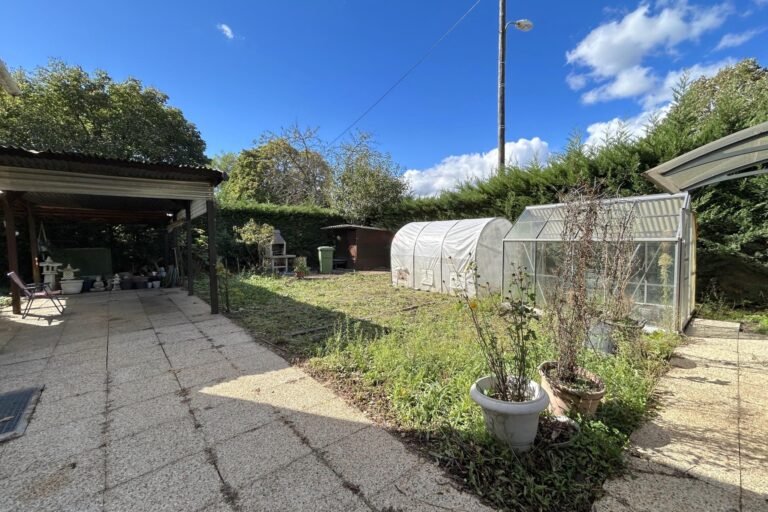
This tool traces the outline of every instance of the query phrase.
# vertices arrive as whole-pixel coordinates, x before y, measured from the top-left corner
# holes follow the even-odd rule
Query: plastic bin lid
[[[322,246],[318,247],[318,250],[334,250],[334,247],[330,246]]]

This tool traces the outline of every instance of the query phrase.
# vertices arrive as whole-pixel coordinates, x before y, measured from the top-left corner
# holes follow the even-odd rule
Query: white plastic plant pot
[[[539,415],[549,404],[549,396],[534,380],[528,384],[531,400],[522,402],[503,401],[489,397],[484,393],[492,386],[493,376],[487,376],[478,380],[471,386],[470,393],[471,398],[482,408],[487,429],[498,440],[505,443],[513,450],[517,452],[524,452],[530,449],[537,435],[539,422]]]

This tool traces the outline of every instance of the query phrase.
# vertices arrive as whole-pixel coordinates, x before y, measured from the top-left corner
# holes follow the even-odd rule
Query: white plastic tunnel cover
[[[398,286],[404,286],[432,292],[451,293],[464,288],[473,296],[481,289],[496,293],[501,292],[502,260],[502,241],[513,225],[505,218],[485,218],[448,221],[410,223],[399,230],[392,243],[391,254],[392,284]],[[476,265],[480,283],[474,283],[474,272],[469,271],[473,261]]]

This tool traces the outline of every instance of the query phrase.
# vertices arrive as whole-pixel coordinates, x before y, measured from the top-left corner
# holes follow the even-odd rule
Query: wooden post
[[[217,273],[216,223],[216,216],[215,202],[212,200],[207,200],[206,203],[209,258],[209,278],[211,314],[219,314],[219,295]]]
[[[41,280],[40,271],[37,238],[36,220],[31,207],[29,203],[26,203],[26,207],[29,233],[30,249],[32,264],[32,273],[34,284],[40,284]]]
[[[192,230],[191,207],[191,201],[187,201],[185,205],[185,218],[187,238],[187,266],[188,294],[191,296],[194,292],[193,257],[193,235]]]
[[[2,203],[5,220],[5,229],[9,270],[14,272],[18,275],[19,271],[15,222],[12,204],[19,195],[14,192],[10,192],[6,191],[3,195]],[[11,283],[12,307],[13,314],[21,314],[20,296],[20,292],[18,288],[15,284]]]

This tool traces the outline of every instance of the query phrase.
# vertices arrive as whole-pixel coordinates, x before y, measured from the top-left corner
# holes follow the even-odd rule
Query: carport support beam
[[[32,263],[32,270],[33,280],[35,284],[40,284],[41,280],[39,261],[38,246],[37,239],[38,237],[36,225],[36,220],[32,209],[29,203],[25,203],[27,214],[29,235],[30,251]]]
[[[187,276],[188,282],[187,286],[188,290],[188,295],[193,295],[194,291],[193,282],[194,284],[193,267],[192,268],[193,260],[193,235],[192,230],[191,207],[191,201],[187,201],[185,205],[185,218],[187,242]]]
[[[14,272],[18,275],[19,271],[15,222],[12,204],[18,196],[16,192],[6,191],[3,195],[2,199],[5,221],[5,229],[9,270]],[[13,314],[21,314],[20,299],[20,291],[14,283],[11,283],[12,307]]]
[[[216,225],[216,209],[214,200],[206,200],[208,241],[209,257],[209,278],[210,298],[211,314],[219,314],[219,293],[217,274]]]

